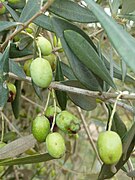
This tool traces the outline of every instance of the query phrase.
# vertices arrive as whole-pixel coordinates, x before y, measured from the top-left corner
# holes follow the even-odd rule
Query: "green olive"
[[[39,47],[43,56],[49,56],[47,55],[51,54],[52,50],[52,46],[49,40],[48,40],[44,37],[38,37],[37,40],[37,44]]]
[[[30,71],[30,66],[32,62],[32,59],[27,60],[24,64],[23,69],[26,75],[27,76],[31,76]]]
[[[67,133],[72,134],[77,133],[80,129],[80,120],[75,116],[69,112],[65,110],[66,111],[63,111],[57,115],[56,120],[56,124],[59,128],[60,129],[64,132]]]
[[[21,0],[8,0],[9,3],[14,4],[21,2]]]
[[[51,105],[51,106],[48,107],[45,112],[45,116],[49,119],[50,125],[51,127],[52,125],[55,111],[55,107]],[[60,113],[61,111],[61,110],[57,105],[56,107],[56,115]],[[56,122],[53,129],[54,132],[58,130],[58,128],[56,124]]]
[[[32,125],[32,133],[36,140],[40,142],[44,142],[46,139],[46,138],[50,131],[50,124],[48,119],[44,116],[40,115],[41,116],[38,116],[33,120]]]
[[[48,152],[52,157],[57,158],[61,158],[64,154],[66,150],[65,142],[63,138],[59,133],[55,132],[53,133],[51,133],[47,136],[46,140],[46,144]]]
[[[47,88],[50,84],[52,80],[52,70],[50,65],[48,61],[42,58],[35,58],[37,59],[33,60],[30,66],[30,71],[31,77],[34,83],[38,86],[42,88]]]
[[[59,37],[58,39],[54,34],[53,41],[54,47],[56,47],[61,48],[57,51],[59,52],[63,52],[62,45]]]
[[[51,54],[47,56],[43,56],[44,59],[45,57],[46,61],[47,59],[50,64],[53,72],[56,68],[56,59],[57,61],[56,54],[55,56],[52,52]]]
[[[26,30],[25,31],[29,33],[30,34],[34,33],[33,32],[33,29],[29,27],[28,27],[24,29]]]
[[[50,107],[49,105],[45,113],[46,117],[48,117],[49,118],[54,116],[55,111],[55,107],[51,105]],[[61,110],[57,105],[56,107],[56,114],[60,113],[61,111]]]
[[[10,102],[14,101],[16,94],[16,86],[12,83],[8,82],[10,83],[7,83],[7,85],[9,92],[8,102]]]
[[[121,140],[119,136],[116,132],[112,131],[107,131],[105,132],[101,132],[99,135],[98,139],[97,144],[99,155],[102,161],[106,164],[114,164],[118,162],[121,157],[122,153],[122,144]]]
[[[4,5],[3,4],[3,3],[2,4],[1,2],[3,2],[5,2],[5,0],[0,0],[2,1],[0,2],[0,11],[0,15],[4,14],[6,11],[6,9]]]

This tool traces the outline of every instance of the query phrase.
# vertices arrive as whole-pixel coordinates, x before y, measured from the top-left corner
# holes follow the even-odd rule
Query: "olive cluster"
[[[61,111],[59,107],[54,108],[54,106],[49,106],[46,111],[45,116],[43,115],[39,115],[33,120],[32,125],[32,131],[33,135],[38,142],[46,142],[46,144],[47,150],[50,155],[55,158],[59,158],[63,156],[66,150],[65,142],[63,136],[58,132],[51,132],[52,121],[53,119],[54,113],[56,113],[56,123],[55,126],[57,126],[57,130],[55,131],[59,131],[59,129],[65,133],[72,134],[73,132],[73,134],[77,133],[80,129],[80,120],[75,116],[69,112],[65,110],[66,111]],[[55,111],[56,109],[56,112]]]

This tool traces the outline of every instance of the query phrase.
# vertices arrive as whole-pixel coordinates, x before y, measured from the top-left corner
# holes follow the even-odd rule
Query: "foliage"
[[[0,149],[0,168],[1,178],[10,179],[24,176],[28,173],[31,179],[42,179],[46,178],[51,179],[76,179],[99,179],[99,180],[111,178],[116,174],[118,178],[122,170],[125,174],[125,179],[129,177],[134,177],[134,155],[133,151],[135,143],[134,101],[135,97],[134,91],[135,79],[134,75],[135,71],[135,53],[134,49],[135,41],[134,37],[135,5],[134,0],[119,0],[107,1],[99,0],[95,1],[91,0],[85,0],[81,1],[75,0],[24,0],[18,1],[0,1],[0,6],[5,6],[6,11],[0,15],[0,103],[1,125],[0,127],[1,139],[6,145]],[[53,116],[48,117],[51,126],[50,133],[55,132],[62,134],[66,143],[66,154],[61,158],[56,160],[47,152],[46,142],[40,143],[36,141],[31,131],[32,122],[38,114],[45,116],[47,109],[50,105],[53,109]],[[123,148],[122,156],[116,164],[108,165],[101,162],[96,145],[99,131],[111,130],[116,132],[120,137],[122,142]],[[55,121],[58,116],[57,107],[66,111],[72,113],[71,117],[82,120],[77,131],[72,131],[72,133],[65,133],[56,125]],[[43,69],[42,64],[43,73],[39,70],[37,75],[35,75],[39,66],[34,67],[32,78],[30,72],[31,63],[26,69],[25,62],[33,62],[34,59],[46,59],[47,65],[47,70]],[[50,67],[50,77],[49,82],[45,88],[39,87],[37,83],[33,80],[33,76],[37,77],[40,73],[39,82],[42,78],[44,82],[48,74],[47,71]],[[10,92],[8,88],[8,83],[14,84],[16,88],[15,98],[12,102],[8,102]],[[73,119],[64,126],[74,128]],[[49,61],[46,56],[51,54],[54,59]],[[45,79],[41,77],[46,70]],[[108,16],[105,10],[107,9],[110,14]],[[43,43],[43,38],[47,43]],[[41,40],[39,45],[39,38]],[[52,72],[51,67],[53,63]]]

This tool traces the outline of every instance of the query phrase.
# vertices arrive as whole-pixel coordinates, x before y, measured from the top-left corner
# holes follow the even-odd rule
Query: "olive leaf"
[[[17,165],[26,164],[30,164],[44,162],[54,159],[54,158],[47,153],[43,154],[33,155],[31,156],[23,157],[15,159],[1,161],[0,164],[0,166],[8,166]]]
[[[66,108],[67,100],[67,96],[66,92],[58,91],[57,90],[55,91],[58,102],[62,110],[64,110]],[[57,63],[55,76],[55,80],[58,81],[63,81],[64,79],[64,78],[61,66],[60,62],[58,59]]]
[[[27,135],[29,136],[22,137],[16,140],[11,142],[12,143],[9,143],[0,149],[0,159],[12,158],[23,153],[27,150],[31,148],[35,145],[36,141],[34,137],[32,136],[34,135]]]
[[[116,88],[112,79],[107,69],[104,64],[100,59],[100,58],[95,50],[83,36],[75,31],[71,30],[65,30],[64,32],[64,36],[69,46],[73,52],[85,66],[89,69],[95,74],[114,88]]]

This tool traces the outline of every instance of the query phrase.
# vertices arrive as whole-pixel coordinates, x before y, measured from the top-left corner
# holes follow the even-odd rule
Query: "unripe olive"
[[[50,84],[52,80],[52,70],[50,65],[48,61],[42,58],[35,58],[37,59],[33,60],[30,66],[30,71],[31,77],[34,83],[38,86],[42,88],[47,88]]]
[[[47,136],[46,141],[46,145],[48,152],[51,156],[55,158],[59,158],[63,156],[66,150],[65,142],[63,138],[59,133],[55,132],[53,133],[51,133]]]
[[[25,31],[29,33],[30,34],[34,33],[33,32],[32,28],[28,27],[24,29],[26,30]]]
[[[51,105],[52,106],[49,106],[45,112],[45,116],[49,119],[50,125],[51,127],[52,125],[55,111],[55,107]],[[57,105],[56,108],[56,115],[61,112],[61,110]],[[57,128],[56,122],[53,129],[54,132],[58,130],[58,126]]]
[[[43,57],[47,60],[48,60],[48,61],[50,64],[53,72],[56,68],[56,60],[57,60],[56,56],[52,53],[50,55],[46,56]]]
[[[1,2],[5,2],[5,0],[1,0],[0,5],[0,15],[4,14],[6,12],[6,8],[5,7]]]
[[[114,164],[118,162],[122,154],[122,144],[121,140],[119,136],[116,132],[112,131],[108,131],[104,132],[101,132],[99,135],[98,139],[97,144],[99,155],[102,161],[106,164]]]
[[[8,0],[9,3],[14,4],[21,2],[21,0]]]
[[[46,138],[50,131],[50,125],[49,121],[45,116],[41,115],[38,116],[33,120],[32,125],[32,133],[36,140],[40,142],[44,142],[46,139]]]
[[[26,75],[27,76],[31,76],[30,71],[30,66],[32,62],[32,59],[27,60],[24,64],[23,69]]]
[[[62,45],[59,37],[58,39],[55,35],[53,38],[53,43],[55,48],[56,47],[61,48],[57,51],[59,52],[63,52]]]
[[[16,34],[18,35],[14,36],[13,41],[16,42],[17,42],[21,39],[20,34]]]
[[[10,102],[14,101],[16,94],[16,86],[13,84],[9,82],[8,84],[7,82],[7,85],[9,92],[8,102]]]
[[[54,116],[55,111],[55,107],[51,105],[52,106],[48,106],[48,108],[47,108],[45,113],[46,117],[48,117],[49,118]],[[56,114],[60,113],[61,111],[61,110],[57,105],[56,107]]]
[[[52,46],[49,40],[48,40],[44,37],[38,37],[37,40],[37,44],[39,47],[43,56],[47,56],[47,55],[51,54],[52,50]]]
[[[72,133],[70,134],[75,133],[77,133],[80,129],[80,121],[77,117],[65,110],[66,111],[63,111],[57,115],[56,119],[56,123],[59,128],[66,133]]]

